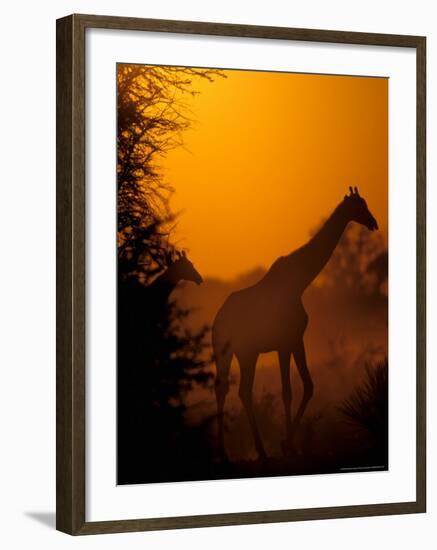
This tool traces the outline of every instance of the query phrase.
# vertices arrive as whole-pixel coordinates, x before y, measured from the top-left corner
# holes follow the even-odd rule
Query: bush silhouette
[[[388,359],[373,365],[366,365],[366,376],[362,384],[356,388],[349,398],[345,399],[340,407],[341,412],[356,426],[365,430],[375,438],[377,445],[386,448],[388,441]]]

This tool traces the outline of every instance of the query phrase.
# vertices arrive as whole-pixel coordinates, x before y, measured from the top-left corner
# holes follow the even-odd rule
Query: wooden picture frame
[[[426,511],[426,400],[425,357],[426,229],[426,37],[273,27],[83,15],[71,15],[57,21],[57,308],[57,529],[72,535],[247,524],[414,513]],[[89,28],[112,29],[153,32],[318,42],[408,48],[416,51],[417,81],[417,181],[417,330],[416,397],[417,401],[416,424],[416,499],[409,502],[223,514],[86,522],[85,445],[86,411],[85,400],[85,303],[85,268],[86,246],[85,219],[86,198],[85,185],[85,31]]]

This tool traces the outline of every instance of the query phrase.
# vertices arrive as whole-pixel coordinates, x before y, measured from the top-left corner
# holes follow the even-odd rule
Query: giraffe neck
[[[334,211],[325,223],[309,242],[288,256],[279,259],[271,268],[266,279],[276,285],[282,281],[287,288],[290,287],[294,293],[301,294],[321,272],[327,263],[336,247],[347,225],[350,220],[347,215],[342,202]]]
[[[160,296],[163,299],[168,299],[170,295],[176,286],[179,281],[179,278],[177,278],[170,267],[167,269],[157,277],[154,280],[149,286],[149,288],[153,288],[153,292]]]
[[[304,289],[316,278],[326,265],[333,253],[349,221],[341,202],[321,228],[307,244],[302,247],[299,262],[299,266],[301,285]]]

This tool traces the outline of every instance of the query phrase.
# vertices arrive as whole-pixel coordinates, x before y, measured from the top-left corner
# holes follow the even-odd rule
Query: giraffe
[[[257,453],[261,460],[267,457],[256,423],[252,401],[252,391],[257,360],[260,354],[275,351],[278,355],[282,387],[282,397],[285,416],[286,438],[282,445],[284,453],[291,449],[292,438],[313,395],[314,388],[307,362],[303,337],[308,323],[308,316],[302,303],[302,294],[324,267],[335,249],[340,238],[349,222],[357,222],[372,231],[378,229],[378,224],[357,189],[350,187],[349,192],[335,209],[326,222],[310,241],[287,256],[279,257],[258,283],[230,294],[218,311],[212,326],[212,340],[216,371],[215,390],[217,403],[218,441],[220,456],[226,460],[223,414],[225,399],[229,389],[229,372],[232,359],[235,354],[240,367],[239,397],[247,414]],[[292,395],[290,379],[290,362],[292,355],[303,383],[303,395],[293,422],[291,416],[291,405]]]
[[[174,260],[170,254],[167,259],[168,267],[146,287],[149,303],[151,299],[155,305],[165,305],[168,301],[169,297],[180,281],[190,281],[200,285],[203,281],[201,276],[186,255],[185,251],[176,253],[176,260]]]

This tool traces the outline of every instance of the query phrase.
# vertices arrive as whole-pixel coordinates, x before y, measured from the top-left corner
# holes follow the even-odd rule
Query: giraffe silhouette
[[[256,423],[252,401],[252,391],[257,360],[261,353],[277,351],[281,376],[286,432],[286,438],[282,445],[285,454],[292,449],[292,438],[313,395],[313,383],[307,364],[303,338],[308,324],[308,316],[302,303],[302,295],[305,290],[326,265],[349,222],[356,222],[372,230],[378,229],[377,223],[357,189],[349,187],[350,192],[336,208],[323,226],[308,243],[288,255],[277,259],[262,279],[256,284],[233,293],[227,298],[217,313],[212,326],[212,340],[216,371],[215,387],[217,406],[219,452],[222,458],[226,458],[223,414],[225,399],[229,389],[229,372],[233,355],[237,358],[240,368],[239,395],[247,415],[253,436],[256,450],[260,458],[266,458],[266,453]],[[292,355],[303,383],[303,395],[293,422],[291,416],[291,405],[292,395],[290,379],[290,361]]]
[[[176,259],[175,261],[170,253],[167,257],[167,268],[150,283],[145,289],[145,293],[147,301],[150,307],[158,309],[168,303],[169,297],[180,281],[190,281],[200,285],[203,280],[201,276],[192,263],[186,255],[185,251],[176,253]]]

